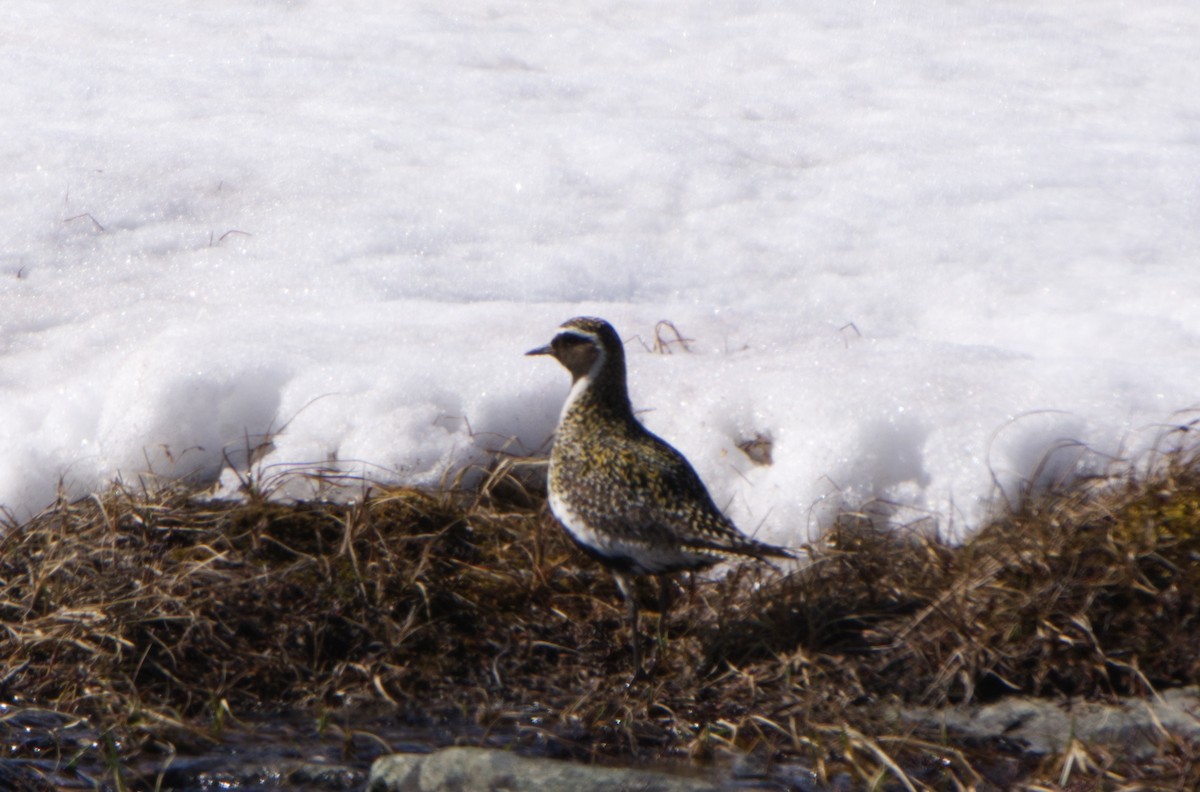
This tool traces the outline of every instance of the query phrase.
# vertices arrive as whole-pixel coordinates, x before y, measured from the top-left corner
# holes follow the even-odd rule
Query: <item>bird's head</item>
[[[574,382],[585,376],[595,376],[606,363],[618,363],[623,374],[624,363],[623,344],[613,327],[605,320],[593,317],[577,317],[564,322],[560,327],[558,333],[549,344],[529,351],[526,355],[548,355],[557,359],[572,375]]]

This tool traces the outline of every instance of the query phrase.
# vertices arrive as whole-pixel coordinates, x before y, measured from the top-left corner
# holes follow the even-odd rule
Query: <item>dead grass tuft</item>
[[[1195,784],[1196,745],[1167,741],[1159,758],[1136,766],[1081,747],[1077,757],[1035,760],[997,744],[970,745],[905,729],[883,714],[899,703],[938,704],[989,700],[1005,694],[1104,697],[1200,683],[1200,465],[1181,453],[1146,480],[1130,475],[1118,485],[1032,499],[961,546],[951,546],[917,528],[880,527],[864,516],[845,515],[794,574],[747,565],[716,581],[681,580],[655,678],[631,685],[621,602],[608,574],[569,545],[513,458],[475,475],[482,486],[441,491],[375,490],[353,503],[215,502],[173,487],[113,490],[74,502],[62,501],[21,525],[6,514],[0,544],[0,701],[88,719],[128,756],[155,744],[214,739],[229,716],[287,709],[318,712],[382,703],[416,722],[463,724],[559,755],[718,759],[728,748],[801,762],[823,783],[840,776],[904,788],[999,788],[1022,779],[1127,779],[1129,783]]]

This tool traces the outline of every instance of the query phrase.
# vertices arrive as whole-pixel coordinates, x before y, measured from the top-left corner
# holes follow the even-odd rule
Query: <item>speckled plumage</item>
[[[730,556],[790,558],[788,551],[744,536],[720,511],[689,462],[673,447],[643,427],[634,415],[627,392],[623,345],[612,326],[600,318],[579,317],[565,322],[551,344],[527,353],[553,355],[570,371],[575,381],[562,412],[550,456],[548,487],[551,511],[580,547],[612,569],[628,598],[627,575],[668,573],[708,567]],[[631,602],[631,616],[636,626],[636,609]]]

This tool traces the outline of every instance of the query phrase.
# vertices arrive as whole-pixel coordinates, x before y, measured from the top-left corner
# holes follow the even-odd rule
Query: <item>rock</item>
[[[1023,743],[1033,754],[1063,753],[1074,739],[1087,745],[1108,746],[1119,749],[1122,755],[1136,760],[1153,756],[1165,739],[1176,736],[1200,738],[1200,687],[1166,690],[1149,698],[1127,699],[1114,703],[1069,701],[1065,702],[1019,697],[1008,698],[989,705],[947,709],[911,708],[900,712],[902,719],[947,732],[952,737],[1001,739]]]
[[[395,754],[377,759],[370,770],[367,792],[503,792],[535,789],[551,792],[719,792],[720,787],[713,783],[652,771],[598,767],[556,760],[524,758],[505,751],[461,747],[444,749],[430,754]]]
[[[264,757],[260,759],[248,758],[244,759],[224,754],[216,754],[207,756],[175,759],[159,773],[163,788],[178,789],[228,789],[289,788],[302,787],[306,789],[336,791],[362,789],[365,774],[362,769],[346,765],[330,764]]]

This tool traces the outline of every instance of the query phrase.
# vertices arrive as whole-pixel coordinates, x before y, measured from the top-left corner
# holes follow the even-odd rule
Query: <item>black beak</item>
[[[553,355],[553,350],[552,345],[547,345],[531,350],[525,353],[526,356],[545,355]]]

